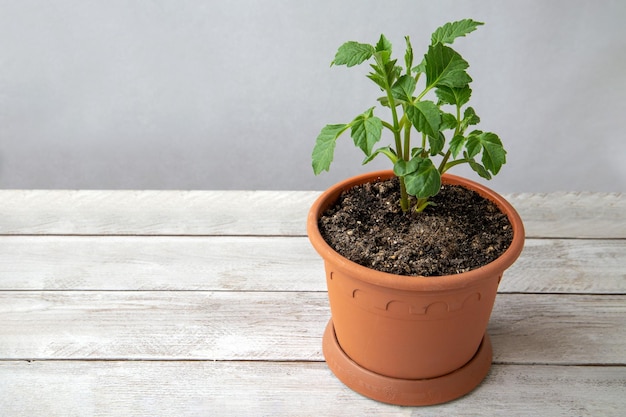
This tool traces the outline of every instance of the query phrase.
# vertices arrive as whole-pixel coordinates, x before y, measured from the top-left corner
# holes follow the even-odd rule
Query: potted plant
[[[314,174],[330,169],[337,137],[349,130],[355,145],[365,153],[364,165],[382,154],[391,161],[393,169],[353,177],[326,190],[311,207],[307,222],[307,231],[312,245],[324,259],[331,317],[323,337],[323,352],[329,367],[338,378],[355,391],[377,400],[400,405],[430,405],[452,400],[468,393],[484,379],[491,365],[492,349],[486,330],[502,273],[519,257],[524,241],[523,223],[513,207],[497,193],[475,182],[445,173],[456,165],[467,164],[482,177],[488,179],[499,172],[507,155],[497,134],[472,128],[481,120],[468,104],[471,94],[468,64],[450,45],[483,24],[470,19],[444,24],[435,30],[423,59],[415,62],[411,42],[407,36],[403,66],[392,57],[392,44],[383,34],[375,45],[348,41],[339,48],[331,65],[354,66],[369,61],[371,72],[366,76],[384,92],[377,102],[388,115],[387,122],[375,115],[376,106],[369,108],[348,123],[326,125],[317,138],[312,157]],[[391,145],[378,146],[384,132],[389,133]]]

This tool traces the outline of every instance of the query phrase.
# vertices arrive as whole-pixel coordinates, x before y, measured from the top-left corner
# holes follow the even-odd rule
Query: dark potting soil
[[[436,276],[456,274],[478,268],[498,258],[509,246],[512,240],[512,229],[507,217],[499,210],[495,204],[476,193],[463,187],[444,185],[438,195],[430,199],[436,206],[430,206],[420,213],[412,211],[405,213],[400,209],[400,190],[398,178],[356,186],[343,193],[336,204],[324,213],[319,222],[321,234],[330,246],[343,256],[357,263],[370,268],[400,275],[419,276]]]

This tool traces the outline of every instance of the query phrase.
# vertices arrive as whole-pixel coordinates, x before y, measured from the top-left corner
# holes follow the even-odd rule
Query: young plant
[[[410,195],[415,197],[414,209],[419,212],[423,210],[430,204],[429,198],[437,194],[441,186],[441,175],[456,165],[466,163],[483,178],[489,179],[498,173],[506,160],[506,153],[498,136],[494,133],[468,129],[478,124],[480,120],[473,108],[467,106],[472,92],[469,85],[472,80],[466,71],[469,65],[458,53],[449,46],[456,38],[465,36],[484,23],[466,19],[442,25],[432,34],[431,43],[422,61],[414,67],[414,55],[409,37],[405,36],[406,46],[403,66],[397,65],[397,59],[392,59],[392,45],[383,34],[376,45],[365,44],[352,41],[344,43],[338,50],[331,65],[344,65],[351,67],[372,59],[371,70],[367,77],[380,87],[384,95],[378,99],[379,103],[390,110],[392,121],[385,121],[374,115],[375,106],[368,109],[349,123],[326,125],[317,138],[312,155],[312,166],[316,175],[329,168],[332,161],[337,138],[349,129],[355,145],[365,153],[364,165],[381,154],[389,158],[393,165],[393,170],[400,182],[402,211],[409,211],[411,203]],[[385,128],[393,137],[392,145],[376,147]],[[411,143],[414,130],[418,136],[416,145]],[[428,100],[429,93],[434,94],[438,101]],[[475,159],[480,156],[480,163]]]

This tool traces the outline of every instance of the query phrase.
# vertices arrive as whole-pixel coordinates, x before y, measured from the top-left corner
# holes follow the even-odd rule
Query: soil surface
[[[482,266],[496,259],[508,248],[512,240],[512,229],[507,217],[491,202],[475,192],[459,186],[443,186],[439,194],[430,200],[437,205],[428,207],[421,213],[403,213],[399,205],[400,196],[399,181],[394,178],[389,180],[374,182],[355,187],[345,192],[334,206],[327,210],[319,221],[319,228],[324,239],[339,253],[354,262],[373,269],[400,275],[419,276],[439,276],[465,272]]]

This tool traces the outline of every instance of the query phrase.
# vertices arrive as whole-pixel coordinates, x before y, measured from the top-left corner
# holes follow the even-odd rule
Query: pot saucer
[[[456,399],[468,393],[478,386],[488,373],[491,366],[492,356],[492,345],[486,332],[474,357],[460,368],[450,373],[434,378],[412,380],[395,378],[378,374],[362,367],[352,360],[342,349],[337,340],[333,324],[331,319],[326,328],[323,338],[323,352],[328,366],[338,379],[355,391],[365,396],[378,401],[397,405],[414,406],[419,406],[439,404]]]

